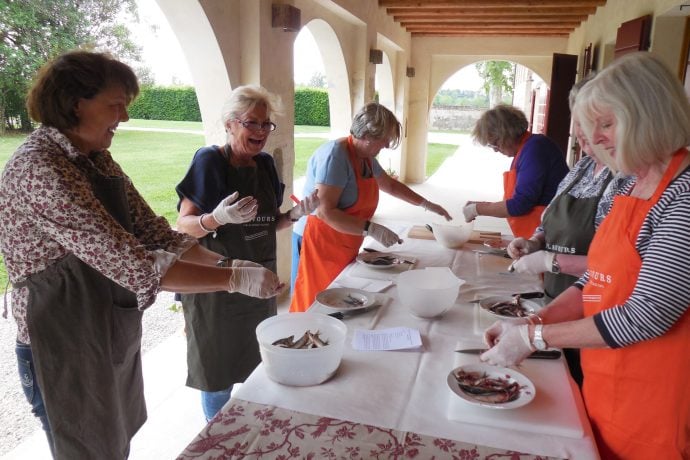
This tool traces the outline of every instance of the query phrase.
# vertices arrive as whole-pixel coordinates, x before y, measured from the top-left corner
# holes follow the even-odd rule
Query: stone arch
[[[325,21],[321,19],[313,19],[305,25],[314,37],[322,59],[328,83],[329,105],[331,132],[337,135],[349,132],[352,112],[348,71],[341,45],[333,28]]]
[[[225,98],[218,95],[229,95],[233,87],[225,61],[216,36],[209,21],[206,13],[199,2],[169,2],[158,0],[156,1],[178,39],[192,76],[198,100],[204,128],[206,144],[225,143],[225,134],[220,119],[220,115]]]

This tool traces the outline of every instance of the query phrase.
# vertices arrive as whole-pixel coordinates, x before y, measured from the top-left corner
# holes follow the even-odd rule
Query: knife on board
[[[558,359],[561,355],[561,351],[556,349],[550,350],[538,350],[533,352],[526,358],[531,359]],[[470,354],[479,354],[483,353],[488,350],[481,348],[475,348],[473,349],[469,349],[455,350],[456,352]]]

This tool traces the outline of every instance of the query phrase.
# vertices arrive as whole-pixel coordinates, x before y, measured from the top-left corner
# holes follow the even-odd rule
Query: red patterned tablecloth
[[[241,458],[282,459],[298,458],[313,459],[455,459],[461,460],[502,459],[520,460],[553,458],[522,453],[406,432],[303,413],[277,407],[264,405],[233,398],[186,448],[177,460],[204,459],[237,459]]]

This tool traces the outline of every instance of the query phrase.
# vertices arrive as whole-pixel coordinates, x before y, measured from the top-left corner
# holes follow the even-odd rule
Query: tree
[[[477,71],[484,81],[483,87],[489,97],[490,107],[493,107],[503,101],[503,93],[513,94],[514,84],[515,64],[507,61],[483,61],[475,64]]]
[[[325,75],[317,71],[313,73],[307,86],[315,88],[327,88],[327,80]]]
[[[0,81],[0,134],[2,134],[6,125],[31,130],[31,125],[23,103],[31,81],[39,67],[52,58],[65,51],[76,48],[87,48],[107,51],[125,61],[136,62],[140,60],[141,50],[130,38],[129,31],[124,23],[128,18],[138,21],[136,0],[1,0],[0,5]]]

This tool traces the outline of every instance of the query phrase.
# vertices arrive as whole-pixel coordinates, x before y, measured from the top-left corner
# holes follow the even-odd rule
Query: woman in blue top
[[[529,238],[540,223],[542,212],[555,195],[558,185],[569,171],[563,154],[557,145],[545,135],[529,133],[527,119],[520,109],[507,105],[499,105],[485,112],[476,124],[473,134],[475,141],[513,159],[509,171],[504,172],[504,200],[496,202],[483,202],[469,201],[463,210],[467,223],[481,215],[506,218],[515,237]]]

